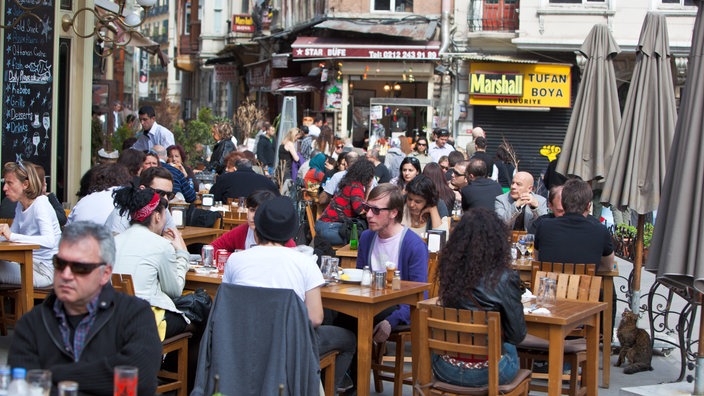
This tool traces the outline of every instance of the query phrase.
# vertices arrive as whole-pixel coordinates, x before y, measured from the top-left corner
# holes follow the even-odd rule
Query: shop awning
[[[318,91],[324,88],[319,77],[304,77],[298,76],[296,77],[282,77],[273,79],[271,85],[271,92],[280,93],[289,92],[293,93],[298,92],[305,92]]]
[[[325,29],[339,31],[352,32],[360,34],[375,34],[404,39],[419,41],[426,41],[434,39],[438,25],[437,21],[430,21],[424,19],[398,20],[326,20],[314,26],[315,29]]]
[[[216,57],[210,58],[205,61],[206,65],[222,64],[227,63],[235,63],[245,65],[255,62],[259,59],[259,44],[228,44],[223,49],[218,52]]]
[[[198,61],[194,59],[189,55],[179,55],[174,58],[174,65],[177,69],[188,72],[195,72],[198,68]]]
[[[441,43],[437,41],[419,42],[396,40],[392,40],[344,39],[313,37],[298,37],[291,46],[294,59],[328,59],[332,58],[341,59],[367,59],[412,61],[417,60],[438,60]]]

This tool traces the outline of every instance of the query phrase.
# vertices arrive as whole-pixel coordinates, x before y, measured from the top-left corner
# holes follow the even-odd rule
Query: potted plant
[[[636,227],[625,224],[618,224],[615,229],[614,236],[614,246],[616,254],[626,259],[632,260],[634,257],[634,253],[633,246],[637,232]]]
[[[654,227],[652,223],[647,223],[644,225],[643,238],[643,245],[644,249],[643,254],[643,260],[646,261],[648,256],[649,248],[651,244]]]

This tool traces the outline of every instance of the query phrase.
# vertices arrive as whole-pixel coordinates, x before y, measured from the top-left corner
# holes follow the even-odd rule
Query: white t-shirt
[[[381,238],[377,234],[371,253],[371,266],[372,271],[385,271],[386,267],[385,262],[390,261],[396,263],[398,269],[398,259],[402,241],[401,237],[404,233],[402,231],[391,237],[386,239]]]
[[[245,286],[287,289],[293,290],[304,302],[306,292],[324,284],[323,276],[315,261],[315,256],[305,254],[283,246],[255,246],[250,249],[234,253],[229,258],[226,264],[222,282]]]
[[[79,221],[89,221],[103,225],[114,209],[113,191],[120,187],[112,187],[106,190],[92,193],[81,198],[71,211],[68,217],[67,224]]]

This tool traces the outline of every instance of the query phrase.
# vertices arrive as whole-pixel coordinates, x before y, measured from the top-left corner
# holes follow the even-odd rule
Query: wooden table
[[[358,378],[357,383],[357,395],[362,396],[369,396],[372,353],[373,317],[390,306],[401,304],[408,304],[411,308],[412,344],[414,351],[414,356],[418,356],[415,349],[419,346],[417,325],[419,320],[417,310],[415,309],[417,302],[424,299],[424,292],[429,289],[430,284],[417,282],[401,281],[401,290],[393,290],[389,288],[378,290],[356,284],[334,284],[321,288],[321,295],[324,308],[334,310],[357,318],[358,326],[357,341],[358,339],[357,352],[358,356],[357,367]],[[413,364],[415,374],[418,362],[414,359]]]
[[[184,288],[184,292],[189,292],[194,291],[199,288],[202,288],[214,299],[218,289],[222,281],[222,273],[198,274],[192,271],[188,271],[186,275],[186,283]]]
[[[340,267],[345,268],[356,268],[356,265],[358,250],[351,250],[349,244],[348,244],[336,250],[335,254],[340,260]]]
[[[564,347],[564,340],[571,330],[582,324],[586,327],[587,352],[586,369],[586,376],[583,380],[587,385],[587,394],[591,396],[597,396],[598,378],[599,326],[599,314],[605,310],[606,304],[602,302],[590,302],[574,300],[558,300],[555,306],[550,309],[550,315],[526,314],[525,319],[528,333],[541,338],[548,340],[550,345],[549,352],[548,376],[549,396],[556,396],[561,395]],[[428,383],[432,375],[429,362],[423,362],[417,377],[421,383]],[[427,306],[437,304],[437,298],[433,298],[418,303],[418,309],[423,309]],[[413,361],[419,360],[419,356],[414,348]]]
[[[186,227],[179,229],[186,245],[197,243],[209,244],[220,236],[225,231],[220,229],[207,227],[202,227],[186,226]]]
[[[19,263],[20,267],[21,280],[20,289],[21,303],[22,307],[18,317],[32,309],[34,301],[33,272],[33,250],[41,247],[36,244],[32,244],[8,242],[0,242],[0,259]]]
[[[602,388],[610,388],[611,347],[613,334],[613,301],[614,297],[613,292],[614,282],[613,278],[619,276],[618,270],[606,271],[601,271],[597,270],[596,275],[602,277],[602,298],[604,303],[606,303],[606,308],[603,315],[603,327],[604,331],[602,335],[603,348],[602,359]],[[518,271],[520,277],[530,288],[532,272],[532,262],[529,260],[514,260],[512,264],[513,268]]]

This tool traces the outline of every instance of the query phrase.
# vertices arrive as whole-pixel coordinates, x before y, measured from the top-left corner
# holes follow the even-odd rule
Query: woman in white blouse
[[[44,287],[52,285],[54,269],[52,263],[53,257],[58,251],[58,244],[61,234],[61,230],[54,210],[47,197],[42,194],[43,184],[32,162],[7,162],[3,168],[4,183],[3,188],[7,199],[17,202],[14,219],[12,225],[0,224],[0,240],[37,244],[41,247],[33,251],[33,287]],[[20,284],[20,267],[18,263],[5,261],[0,261],[0,283],[7,284]]]

